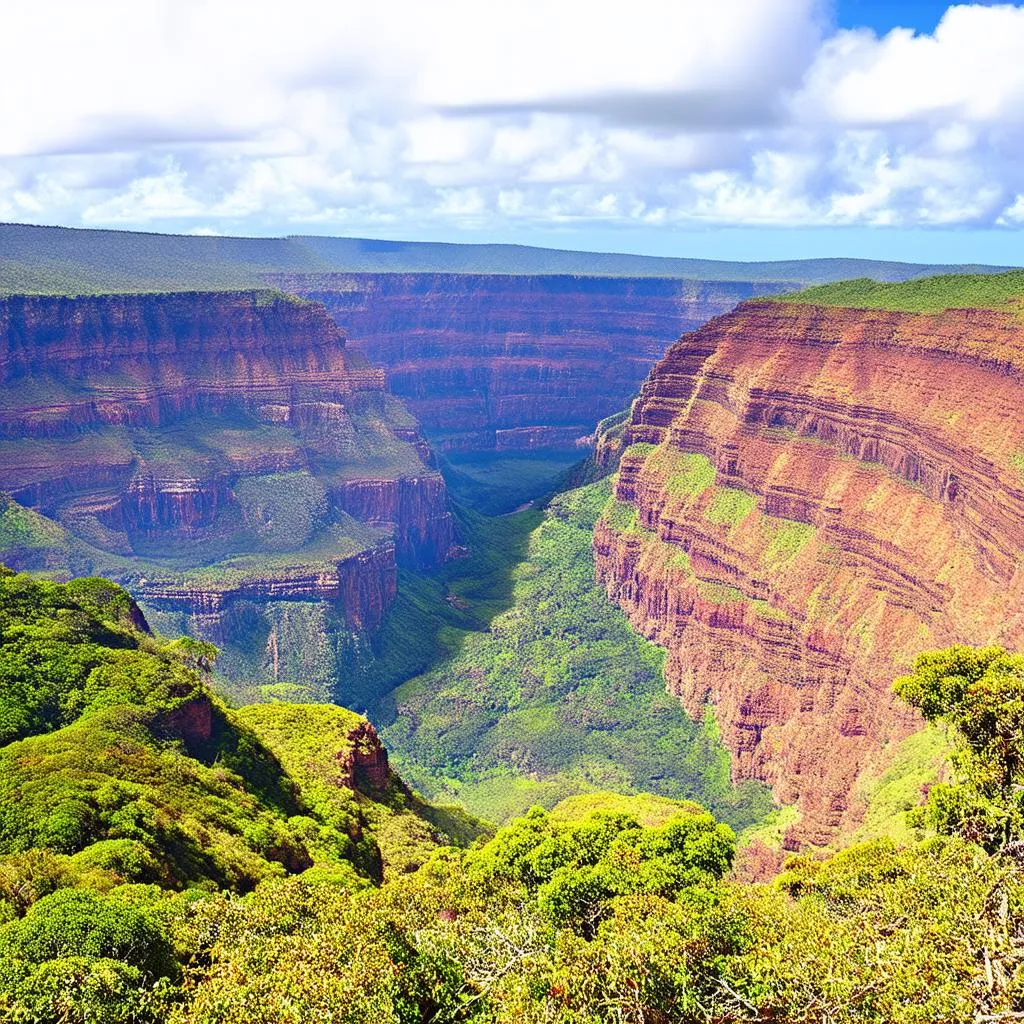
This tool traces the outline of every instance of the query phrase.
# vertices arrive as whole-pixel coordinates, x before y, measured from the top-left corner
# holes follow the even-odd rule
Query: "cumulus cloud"
[[[933,34],[833,30],[825,0],[632,0],[523,0],[354,3],[342,0],[97,0],[89,5],[37,0],[5,12],[6,58],[0,69],[0,216],[6,219],[215,231],[489,229],[503,226],[589,223],[615,225],[1019,225],[1024,219],[1024,6],[951,6]]]

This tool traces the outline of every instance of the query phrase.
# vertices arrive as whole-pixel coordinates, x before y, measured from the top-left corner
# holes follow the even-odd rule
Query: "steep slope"
[[[339,323],[345,324],[353,346],[387,370],[390,388],[404,400],[436,447],[447,452],[514,452],[548,448],[572,449],[592,433],[595,422],[623,407],[665,349],[666,340],[694,327],[749,297],[779,290],[783,286],[735,281],[711,283],[662,278],[424,274],[356,275],[288,275],[272,278],[277,286],[323,303]]]
[[[315,866],[353,885],[380,880],[388,869],[408,871],[440,843],[465,842],[480,832],[472,821],[423,804],[395,776],[372,725],[338,706],[272,704],[247,714],[229,711],[211,694],[205,678],[217,653],[210,645],[183,638],[170,642],[153,637],[138,607],[122,589],[102,579],[77,579],[65,585],[19,576],[0,566],[0,859],[5,859],[5,884],[36,856],[35,884],[52,888],[78,883],[103,889],[125,882],[152,882],[174,889],[201,884],[246,891],[263,878],[299,873]],[[4,884],[0,902],[13,894]]]
[[[939,830],[902,848],[879,840],[828,856],[793,857],[773,885],[749,885],[731,875],[737,837],[698,805],[654,796],[593,792],[530,813],[489,835],[470,819],[421,804],[389,770],[386,755],[367,722],[338,707],[265,705],[232,713],[212,698],[202,679],[213,651],[194,641],[161,642],[148,634],[127,594],[103,580],[44,583],[0,571],[0,751],[0,1012],[11,1021],[191,1024],[468,1020],[493,1022],[626,1020],[873,1024],[1015,1019],[1021,1011],[1022,868],[1001,844],[1020,841],[1022,657],[962,648],[923,658],[904,692],[915,703],[927,694],[931,717],[949,721],[967,774],[928,803]],[[988,806],[997,834],[985,848],[970,839],[979,819],[941,813]],[[971,729],[980,716],[989,740],[1015,725],[1008,742],[972,746],[955,721]],[[34,718],[13,722],[28,696]],[[983,686],[970,692],[961,673]]]
[[[1019,644],[1024,638],[1022,552],[1024,546],[1024,325],[1018,311],[952,308],[926,313],[756,300],[682,338],[651,373],[632,412],[614,497],[594,532],[598,575],[638,629],[667,648],[668,683],[695,716],[712,701],[739,778],[765,779],[784,802],[796,802],[803,816],[788,842],[824,841],[864,813],[854,785],[866,767],[877,774],[895,743],[920,723],[892,698],[890,684],[919,650],[954,642]],[[905,305],[935,287],[895,286]],[[1003,291],[1020,295],[1018,275],[1007,276]],[[940,305],[954,306],[964,298],[948,288]]]
[[[344,337],[320,305],[264,291],[101,296],[74,299],[13,297],[0,302],[0,489],[65,528],[57,548],[67,554],[65,569],[99,573],[123,582],[151,609],[178,617],[168,625],[222,642],[255,682],[280,680],[279,634],[287,621],[331,647],[331,639],[375,630],[394,596],[396,563],[428,567],[444,560],[455,539],[445,489],[411,416],[385,389],[384,373],[346,349]],[[330,652],[322,664],[304,666],[316,692],[324,693],[341,671],[342,655]],[[15,536],[6,557],[19,565],[55,568],[61,560],[39,546],[19,553]]]

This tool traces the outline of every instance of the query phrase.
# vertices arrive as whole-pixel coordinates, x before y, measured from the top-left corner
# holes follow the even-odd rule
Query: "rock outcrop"
[[[346,347],[344,334],[321,305],[274,291],[0,298],[0,490],[61,524],[73,536],[74,565],[124,582],[150,609],[188,613],[191,631],[228,643],[234,605],[285,601],[330,602],[348,629],[365,633],[375,630],[395,596],[396,562],[422,567],[443,562],[456,540],[444,483],[412,417],[386,389],[384,371]]]
[[[754,295],[780,290],[782,285],[686,281],[668,278],[621,278],[560,275],[422,274],[291,274],[271,277],[278,286],[323,303],[339,323],[346,325],[352,345],[387,370],[390,389],[405,401],[436,448],[472,452],[570,448],[590,434],[599,420],[623,408],[671,339]]]
[[[373,725],[368,721],[364,720],[347,734],[348,746],[336,756],[340,772],[339,784],[348,788],[373,793],[380,793],[387,788],[391,780],[388,755]]]
[[[860,773],[883,765],[890,746],[919,722],[891,696],[891,682],[922,649],[958,642],[1020,644],[1024,639],[1024,416],[1024,324],[1016,314],[964,309],[926,315],[754,301],[682,338],[652,371],[631,413],[613,501],[596,527],[594,545],[600,578],[640,631],[668,649],[668,683],[694,715],[712,702],[739,777],[769,781],[782,801],[797,804],[803,816],[787,837],[790,846],[827,840],[864,811],[851,795]]]
[[[396,544],[407,563],[423,567],[437,565],[449,557],[455,542],[453,522],[447,507],[444,481],[437,472],[393,479],[357,479],[341,481],[329,491],[332,503],[359,521],[386,528],[394,535]]]

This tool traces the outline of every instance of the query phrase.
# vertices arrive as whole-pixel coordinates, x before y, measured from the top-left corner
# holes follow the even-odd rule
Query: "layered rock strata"
[[[383,372],[346,352],[343,335],[317,304],[274,293],[193,292],[164,294],[64,297],[12,297],[0,300],[0,380],[19,393],[0,410],[0,432],[16,437],[68,434],[90,425],[158,426],[189,414],[223,414],[243,412],[301,420],[305,404],[338,400],[360,391],[383,391]]]
[[[444,485],[415,421],[385,387],[385,372],[346,347],[344,334],[320,304],[268,291],[8,298],[0,301],[0,490],[62,524],[78,542],[76,566],[87,554],[92,570],[124,581],[151,608],[189,611],[196,631],[222,640],[226,611],[238,602],[327,601],[337,605],[350,629],[374,630],[394,597],[396,562],[425,567],[442,562],[456,540]]]
[[[921,650],[955,642],[1020,644],[1024,639],[1024,415],[1024,324],[1016,314],[964,309],[924,315],[753,301],[681,338],[651,372],[631,413],[613,501],[598,524],[594,541],[599,577],[639,630],[668,649],[668,683],[694,715],[713,704],[738,777],[767,780],[783,802],[796,803],[803,816],[788,836],[789,845],[826,841],[864,812],[853,793],[860,773],[879,770],[891,745],[919,723],[891,694],[891,683]]]
[[[132,588],[151,609],[188,613],[201,634],[216,640],[227,639],[224,628],[226,613],[236,603],[293,601],[328,602],[338,605],[349,628],[357,632],[371,633],[378,627],[396,595],[395,543],[387,538],[368,548],[324,565],[307,565],[299,558],[294,566],[280,568],[273,574],[237,574],[203,580],[192,578],[186,573],[183,577],[166,579],[136,576],[131,579]]]
[[[437,448],[455,451],[518,451],[542,448],[570,448],[593,431],[595,422],[623,408],[665,348],[666,340],[695,327],[748,297],[782,289],[782,285],[685,281],[667,278],[621,278],[560,275],[426,274],[291,274],[271,278],[279,286],[323,303],[339,323],[345,324],[353,345],[387,370],[390,388],[403,399]]]

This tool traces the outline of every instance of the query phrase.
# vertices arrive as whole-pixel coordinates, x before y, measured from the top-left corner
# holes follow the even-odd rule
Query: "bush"
[[[113,896],[104,896],[78,889],[63,889],[42,898],[31,907],[23,919],[7,924],[0,932],[0,955],[32,964],[38,964],[69,957],[116,960],[135,968],[145,976],[153,978],[173,976],[178,972],[170,944],[160,929],[143,913]]]

